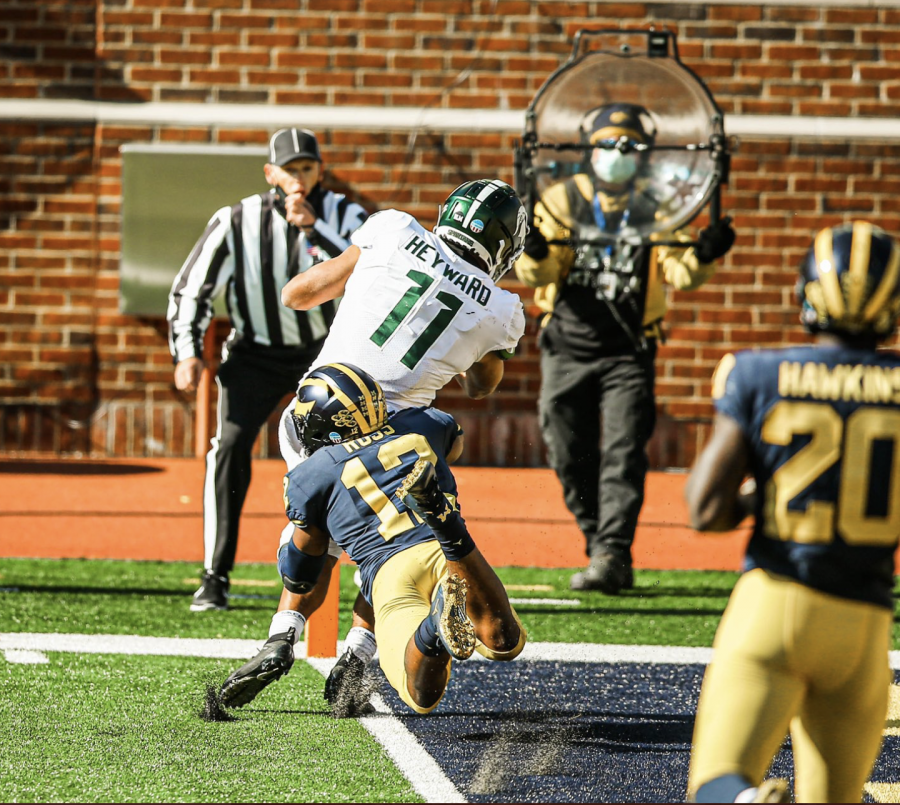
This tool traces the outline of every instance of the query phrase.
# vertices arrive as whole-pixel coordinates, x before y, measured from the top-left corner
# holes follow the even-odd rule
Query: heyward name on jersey
[[[479,277],[453,268],[435,248],[414,234],[403,246],[404,250],[411,252],[414,256],[433,269],[442,271],[444,276],[479,304],[486,307],[491,297],[491,289],[483,283]],[[433,257],[429,254],[433,252]]]

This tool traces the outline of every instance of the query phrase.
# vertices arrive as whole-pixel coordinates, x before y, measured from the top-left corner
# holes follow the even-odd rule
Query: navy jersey
[[[396,490],[420,456],[434,463],[441,488],[455,507],[457,490],[456,483],[445,459],[456,439],[462,432],[453,417],[434,408],[411,408],[393,415],[385,427],[365,437],[322,448],[289,472],[284,479],[285,508],[288,518],[299,527],[315,526],[329,535],[360,568],[363,595],[371,602],[372,583],[379,568],[393,555],[412,546],[435,538],[429,528],[395,496]]]
[[[794,579],[827,594],[892,607],[893,555],[900,538],[900,354],[839,347],[800,347],[781,350],[743,352],[723,359],[714,379],[713,390],[717,411],[737,420],[751,447],[751,468],[758,485],[756,523],[747,551],[745,570],[759,567]]]

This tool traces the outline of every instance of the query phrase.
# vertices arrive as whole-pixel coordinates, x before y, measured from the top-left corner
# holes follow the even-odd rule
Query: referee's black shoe
[[[295,630],[292,626],[285,632],[271,636],[266,642],[256,656],[231,674],[226,680],[220,692],[220,701],[225,707],[232,708],[241,707],[253,701],[264,688],[284,675],[291,669],[294,661],[293,649]]]
[[[573,575],[570,581],[570,589],[577,591],[599,591],[608,595],[616,595],[622,590],[632,589],[634,585],[634,576],[630,560],[618,555],[610,553],[599,553],[591,557],[588,568]]]
[[[228,577],[219,575],[210,570],[205,570],[200,587],[194,594],[190,609],[195,612],[215,610],[225,610],[229,607],[227,601],[229,586]]]

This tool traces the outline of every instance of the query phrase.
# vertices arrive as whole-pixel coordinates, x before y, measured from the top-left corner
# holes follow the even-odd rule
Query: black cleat
[[[425,459],[419,458],[410,472],[400,485],[395,494],[401,500],[427,522],[428,518],[436,518],[444,522],[453,509],[439,486],[434,465]]]
[[[295,629],[291,627],[287,632],[274,635],[268,639],[257,655],[230,675],[224,683],[220,692],[220,700],[225,707],[232,708],[241,707],[253,701],[264,688],[284,675],[291,669],[294,661],[293,649]]]
[[[222,576],[208,570],[203,575],[200,588],[194,594],[190,609],[195,612],[215,610],[227,610],[228,606],[227,600],[229,587],[229,581],[227,576]]]
[[[475,634],[473,625],[468,618],[466,608],[467,582],[457,574],[452,574],[441,582],[433,599],[429,616],[445,648],[451,656],[459,660],[468,659],[475,650]]]
[[[573,575],[570,581],[570,589],[578,591],[599,591],[609,595],[615,595],[624,589],[632,589],[634,585],[633,569],[629,562],[613,554],[598,554],[591,558],[589,565],[586,569]]]
[[[326,680],[324,692],[324,697],[331,707],[334,718],[348,718],[370,715],[376,711],[369,701],[372,691],[371,686],[362,682],[367,663],[348,648],[334,666]]]

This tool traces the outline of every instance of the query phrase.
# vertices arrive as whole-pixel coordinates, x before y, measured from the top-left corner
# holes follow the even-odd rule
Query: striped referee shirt
[[[336,301],[331,301],[309,311],[293,311],[283,306],[280,297],[281,289],[292,277],[317,263],[338,255],[350,245],[349,236],[366,220],[367,214],[361,206],[347,200],[344,195],[322,190],[317,186],[307,198],[317,215],[317,221],[309,234],[289,224],[285,219],[283,204],[274,190],[245,198],[234,206],[222,208],[215,213],[174,280],[168,303],[169,345],[175,363],[190,357],[202,357],[202,339],[212,317],[214,301],[224,289],[228,312],[236,335],[245,342],[274,347],[303,347],[322,339],[327,333],[336,312]]]

